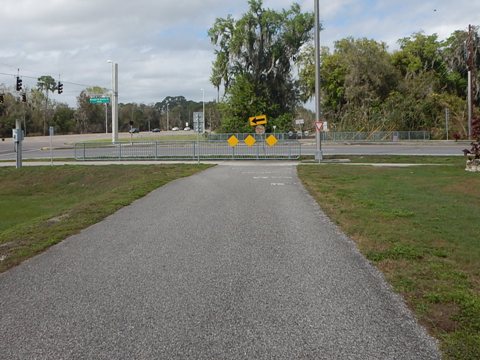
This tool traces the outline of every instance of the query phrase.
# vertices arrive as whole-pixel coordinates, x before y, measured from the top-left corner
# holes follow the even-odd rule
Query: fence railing
[[[321,132],[324,141],[354,141],[377,142],[385,142],[408,141],[430,140],[430,132],[426,131],[389,131],[367,132]]]
[[[76,143],[74,147],[75,157],[76,160],[130,160],[134,159],[139,160],[236,160],[247,159],[262,160],[289,159],[293,160],[298,159],[301,155],[301,144],[297,141],[279,141],[273,146],[268,145],[266,142],[259,138],[254,145],[249,146],[242,142],[244,140],[239,138],[239,143],[233,147],[224,141],[145,141],[111,144],[113,143]]]
[[[323,141],[341,142],[344,141],[377,142],[415,141],[431,140],[430,132],[426,131],[388,131],[366,132],[340,132],[329,131],[325,132],[321,132],[321,137]],[[302,132],[279,133],[274,134],[277,139],[282,140],[307,139],[315,138],[315,132],[306,131]],[[271,134],[261,134],[263,135],[244,133],[233,134],[239,139],[243,139],[250,135],[254,136],[257,139],[263,139]],[[208,134],[208,140],[227,140],[232,134]]]

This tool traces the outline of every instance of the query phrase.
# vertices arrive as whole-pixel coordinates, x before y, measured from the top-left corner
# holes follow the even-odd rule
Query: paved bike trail
[[[417,323],[400,298],[394,294],[381,275],[359,254],[354,245],[324,214],[299,182],[295,167],[261,163],[236,166],[221,165],[188,178],[172,182],[45,252],[0,275],[0,358],[5,359],[383,359],[440,359],[436,344]]]

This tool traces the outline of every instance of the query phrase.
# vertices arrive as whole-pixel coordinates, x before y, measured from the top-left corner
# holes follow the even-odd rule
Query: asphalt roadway
[[[372,143],[323,142],[322,149],[324,155],[411,155],[454,156],[463,156],[462,150],[466,148],[471,148],[468,141],[410,141],[406,142]],[[23,159],[48,159],[52,156],[54,158],[74,158],[74,153],[73,144],[93,140],[100,140],[111,141],[111,134],[82,134],[80,135],[58,135],[52,137],[52,146],[55,150],[50,153],[50,137],[46,136],[26,137],[22,144],[23,148]],[[5,139],[5,141],[0,141],[0,161],[10,160],[15,162],[16,156],[12,139]],[[302,142],[302,155],[315,155],[315,141],[311,139],[305,139],[300,141]],[[159,133],[145,133],[135,134],[136,141],[146,136],[156,136],[160,139],[169,135],[183,133],[181,132],[163,132]],[[120,133],[119,137],[123,139],[131,138],[129,133]]]
[[[220,165],[196,175],[167,184],[95,225],[51,248],[47,251],[0,275],[0,358],[5,359],[380,359],[440,359],[436,343],[414,319],[400,298],[394,294],[380,273],[361,256],[354,245],[324,214],[299,182],[295,167],[290,164]]]

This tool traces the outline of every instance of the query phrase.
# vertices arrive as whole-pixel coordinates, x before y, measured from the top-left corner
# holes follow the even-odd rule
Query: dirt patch
[[[441,303],[437,304],[430,304],[428,314],[429,321],[424,323],[430,330],[436,333],[441,332],[451,333],[456,331],[458,328],[458,322],[452,319],[458,314],[460,310],[457,304],[451,303]]]
[[[11,241],[9,242],[5,242],[7,243],[0,244],[0,251],[3,248],[8,248],[15,243]]]
[[[51,226],[59,223],[64,220],[68,219],[70,216],[70,214],[62,214],[62,215],[55,217],[52,218],[47,220],[46,223],[47,226]]]
[[[473,178],[464,180],[463,181],[454,183],[444,187],[444,191],[446,192],[471,196],[475,196],[478,192],[477,190],[480,185],[480,177],[479,175],[477,180]]]

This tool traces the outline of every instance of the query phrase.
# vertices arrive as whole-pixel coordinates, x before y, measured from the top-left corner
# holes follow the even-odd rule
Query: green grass
[[[350,163],[391,163],[396,164],[400,163],[417,164],[442,164],[446,165],[449,164],[457,166],[462,163],[465,166],[465,160],[462,154],[456,157],[448,156],[416,156],[396,155],[392,156],[382,155],[358,155],[354,156],[346,155],[328,155],[323,158],[327,162],[337,160],[349,160]],[[303,156],[301,160],[308,162],[314,162],[313,156]]]
[[[298,172],[303,182],[327,214],[350,236],[354,239],[365,256],[381,270],[397,292],[401,293],[418,318],[441,343],[442,352],[446,359],[480,359],[480,175],[464,172],[465,160],[461,158],[442,158],[440,162],[446,166],[419,166],[406,168],[338,165],[300,165]],[[381,161],[391,163],[397,162],[418,163],[419,158],[382,157]],[[427,163],[439,163],[439,157],[421,159]],[[378,162],[370,157],[365,162]]]
[[[157,188],[175,179],[191,175],[208,167],[207,165],[128,165],[84,166],[76,165],[75,166],[37,167],[25,167],[21,169],[9,168],[0,168],[0,260],[0,273],[86,227],[99,221],[117,210]]]

